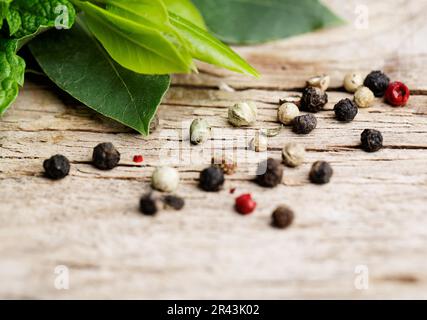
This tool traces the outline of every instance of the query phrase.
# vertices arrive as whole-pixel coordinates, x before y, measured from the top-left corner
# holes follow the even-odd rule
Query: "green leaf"
[[[143,134],[149,134],[149,125],[164,95],[168,89],[170,81],[170,76],[150,76],[138,74],[120,66],[119,64],[112,60],[96,40],[79,21],[71,30],[59,32],[52,30],[41,35],[29,43],[30,50],[46,75],[62,89],[81,102],[105,116],[116,120],[134,129]]]
[[[197,59],[238,72],[255,76],[259,76],[258,72],[236,53],[227,46],[204,30],[199,28],[185,19],[171,12],[170,15],[172,25],[179,31],[182,37],[188,41],[188,45],[193,56]]]
[[[9,5],[12,0],[0,0],[0,29],[1,29],[3,24],[3,20],[7,17],[8,9],[9,9]]]
[[[202,29],[207,30],[206,26],[202,16],[198,10],[193,3],[189,0],[163,0],[168,10],[185,19],[192,22],[195,25]]]
[[[201,12],[209,29],[222,40],[229,43],[240,44],[250,44],[263,42],[287,37],[325,27],[342,23],[343,21],[317,0],[201,0],[192,0]]]
[[[187,73],[191,71],[193,67],[193,63],[190,56],[186,56],[175,47],[173,43],[158,30],[149,26],[138,23],[130,19],[104,9],[86,1],[81,1],[73,0],[74,5],[75,4],[85,12],[84,19],[90,30],[101,43],[112,58],[124,67],[139,73],[152,74]]]
[[[75,17],[75,11],[73,5],[67,0],[13,0],[9,7],[9,10],[7,16],[7,22],[9,26],[10,36],[18,39],[30,36],[35,34],[42,29],[50,28],[52,27],[69,28],[73,25]]]
[[[0,38],[0,117],[4,112],[15,100],[19,91],[19,86],[22,86],[24,82],[25,62],[22,58],[16,55],[17,45],[17,40],[8,40]]]

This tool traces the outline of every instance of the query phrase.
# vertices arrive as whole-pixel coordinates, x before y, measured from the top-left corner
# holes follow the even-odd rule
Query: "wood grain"
[[[427,53],[425,38],[427,26],[424,15],[427,4],[422,0],[361,2],[369,8],[369,28],[359,30],[353,25],[355,8],[361,1],[325,1],[350,21],[348,25],[263,45],[236,49],[263,73],[262,79],[247,78],[201,64],[200,74],[174,77],[173,86],[159,110],[160,126],[150,137],[144,137],[91,111],[63,94],[42,78],[29,78],[17,101],[0,122],[0,298],[173,298],[177,299],[240,298],[266,299],[289,298],[427,298],[427,259],[425,245],[427,238],[427,89],[426,71]],[[268,154],[259,154],[245,149],[258,129],[277,127],[276,116],[279,99],[297,100],[307,78],[320,73],[330,73],[332,82],[327,110],[318,114],[319,127],[308,136],[297,136],[288,128],[269,140]],[[385,70],[392,78],[407,82],[413,93],[407,108],[391,108],[378,99],[374,107],[360,110],[354,122],[347,124],[337,123],[331,110],[336,102],[350,95],[342,91],[342,78],[347,71],[357,69],[366,72],[377,68]],[[186,207],[182,212],[163,211],[152,219],[138,214],[138,198],[148,190],[151,172],[159,163],[169,163],[179,169],[182,180],[178,193],[186,198]],[[252,182],[256,163],[267,156],[280,158],[281,149],[289,140],[303,143],[309,152],[303,165],[295,170],[286,168],[283,184],[272,190],[260,188]],[[224,190],[218,193],[204,193],[197,188],[198,172],[209,164],[212,156],[223,153],[240,159],[237,173],[227,178]],[[260,117],[255,127],[243,129],[231,128],[227,122],[227,107],[241,99],[258,102]],[[112,141],[122,153],[121,165],[113,171],[101,172],[89,165],[94,145],[105,141]],[[56,153],[65,154],[73,162],[70,176],[58,183],[42,177],[42,160]],[[214,128],[214,138],[202,147],[189,146],[188,127],[194,117],[205,117]],[[317,160],[329,160],[334,168],[332,183],[321,187],[309,184],[307,177],[311,164]],[[383,131],[386,148],[372,155],[359,149],[360,134],[367,127]],[[296,222],[287,230],[276,230],[269,225],[272,209],[286,203],[296,211]],[[240,216],[233,211],[234,196],[251,191],[258,204],[256,212],[248,217]],[[70,290],[56,290],[54,268],[63,264],[70,269]],[[361,291],[355,287],[355,268],[362,265],[369,269],[369,288]],[[131,162],[134,154],[144,154],[142,165]],[[221,89],[224,83],[235,89],[234,93]],[[390,21],[399,26],[399,32],[390,29]],[[236,188],[236,194],[229,194],[229,188]]]

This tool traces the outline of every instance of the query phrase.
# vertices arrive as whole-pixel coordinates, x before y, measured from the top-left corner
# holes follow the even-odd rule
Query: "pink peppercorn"
[[[257,204],[252,198],[251,194],[244,194],[235,199],[235,207],[236,211],[243,215],[246,215],[252,213],[255,209]]]
[[[394,82],[390,83],[386,91],[385,96],[386,101],[393,106],[404,106],[407,102],[410,96],[410,92],[407,86],[401,82]]]
[[[144,159],[142,155],[135,155],[133,158],[133,162],[138,163],[142,163]]]

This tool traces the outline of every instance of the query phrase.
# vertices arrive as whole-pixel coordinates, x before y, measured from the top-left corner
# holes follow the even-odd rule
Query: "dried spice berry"
[[[352,101],[350,99],[346,98],[341,100],[334,106],[334,110],[337,120],[344,122],[350,122],[354,119],[358,112],[358,108],[356,104]]]
[[[228,175],[232,175],[236,172],[237,168],[237,164],[232,157],[229,157],[225,156],[218,159],[217,157],[213,157],[211,160],[211,164],[218,167],[223,170],[224,174]]]
[[[253,102],[240,102],[230,107],[228,111],[228,119],[231,124],[236,127],[247,126],[251,125],[255,123],[257,118],[257,105]]]
[[[364,86],[363,86],[359,88],[358,88],[354,95],[354,100],[358,107],[363,108],[367,108],[371,106],[374,101],[375,97],[372,91],[368,88]]]
[[[365,78],[364,82],[364,86],[368,87],[373,93],[374,93],[375,97],[380,97],[384,96],[385,93],[390,81],[389,77],[380,71],[373,71]]]
[[[264,135],[261,133],[257,133],[253,139],[251,140],[249,145],[250,149],[256,152],[263,152],[267,151],[268,147],[268,138]]]
[[[275,209],[272,215],[272,225],[278,228],[283,229],[289,227],[292,223],[294,219],[294,213],[289,207],[282,205]]]
[[[331,177],[333,173],[333,170],[329,163],[328,163],[324,161],[318,161],[313,164],[309,176],[311,182],[317,184],[324,184],[329,183]]]
[[[330,84],[330,76],[324,74],[322,75],[316,76],[311,78],[308,80],[307,81],[307,86],[315,87],[319,88],[323,91],[326,91],[328,88]]]
[[[175,168],[168,167],[164,166],[165,167],[157,167],[153,173],[151,183],[153,188],[160,191],[165,192],[173,192],[178,188],[180,180],[179,173]]]
[[[235,199],[235,207],[236,211],[243,215],[246,215],[252,213],[255,209],[257,205],[257,204],[252,198],[251,194],[244,194]]]
[[[353,72],[346,74],[344,78],[344,87],[346,91],[352,93],[356,92],[359,87],[363,86],[364,79],[361,73],[357,72]]]
[[[190,127],[190,140],[192,144],[196,145],[201,144],[205,142],[209,139],[211,132],[211,128],[207,120],[203,119],[194,119]]]
[[[328,101],[328,97],[326,93],[321,90],[321,89],[313,87],[308,87],[303,90],[301,101],[300,103],[301,109],[301,110],[315,113],[318,112],[323,109],[323,108]]]
[[[47,159],[43,162],[43,166],[45,171],[45,175],[49,178],[55,180],[61,179],[65,177],[69,174],[70,169],[70,165],[69,161],[65,156],[61,155],[55,155],[48,159]]]
[[[210,166],[212,167],[207,168],[202,171],[200,175],[199,184],[200,188],[206,191],[211,192],[215,192],[220,190],[224,183],[225,182],[223,170],[215,166]]]
[[[390,83],[386,91],[385,96],[386,101],[393,106],[404,106],[407,102],[408,101],[410,96],[410,92],[407,86],[401,82],[392,82],[394,83]]]
[[[304,157],[305,159],[306,152],[305,147],[300,144],[294,143],[290,143],[286,145],[285,146],[282,151],[282,158],[285,165],[289,167],[296,167],[300,165],[304,162]]]
[[[314,115],[310,114],[306,114],[308,115],[304,115],[296,117],[293,122],[293,131],[298,134],[307,134],[309,133],[317,127],[317,119]]]
[[[141,163],[145,160],[144,159],[142,155],[134,155],[133,160],[133,162],[137,163]]]
[[[298,116],[300,112],[299,113],[299,109],[294,103],[286,102],[279,107],[277,116],[278,116],[279,123],[280,122],[285,125],[289,125],[293,123],[294,118]]]
[[[101,170],[110,170],[116,167],[120,160],[120,154],[115,148],[112,143],[101,143],[94,148],[93,153],[93,165]]]
[[[263,161],[258,165],[256,181],[260,186],[271,188],[275,187],[282,182],[283,174],[283,168],[280,161],[270,158],[266,159],[268,160]]]
[[[366,129],[362,132],[361,137],[361,143],[362,149],[366,151],[367,152],[374,152],[380,150],[383,146],[383,138],[382,134],[378,130],[372,129]]]
[[[185,205],[185,200],[182,198],[177,196],[171,195],[169,195],[163,198],[164,205],[165,203],[166,208],[171,208],[177,210],[181,210]]]
[[[156,199],[153,197],[152,193],[151,193],[144,195],[140,200],[140,212],[144,214],[145,215],[149,215],[151,216],[156,214],[158,210]]]

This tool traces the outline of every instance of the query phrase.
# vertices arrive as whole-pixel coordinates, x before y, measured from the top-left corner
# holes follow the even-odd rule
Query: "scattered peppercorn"
[[[236,211],[243,215],[246,215],[252,213],[255,209],[257,205],[257,204],[252,198],[251,194],[244,194],[235,199],[235,207]]]
[[[211,192],[215,192],[220,190],[224,183],[225,182],[223,170],[215,166],[211,166],[211,167],[204,169],[200,174],[199,184],[200,188],[206,191]]]
[[[346,98],[341,100],[334,106],[334,110],[337,120],[344,122],[350,122],[354,119],[358,112],[358,108],[356,104],[352,101],[350,99]]]
[[[298,134],[307,134],[309,133],[317,127],[317,119],[314,115],[310,114],[306,114],[308,115],[304,115],[296,117],[295,118],[293,122],[293,131]]]
[[[301,110],[315,113],[318,112],[323,109],[323,108],[328,101],[328,97],[326,93],[321,90],[321,89],[313,87],[308,87],[303,90],[303,91],[301,99]]]
[[[285,146],[282,151],[282,159],[286,166],[291,167],[296,167],[300,165],[304,162],[304,157],[305,159],[306,152],[305,147],[300,144],[294,143],[290,143],[286,145]]]
[[[279,122],[280,122],[285,125],[290,125],[294,119],[296,117],[300,114],[299,109],[294,103],[286,102],[281,105],[278,110],[278,114],[277,114]]]
[[[61,155],[55,155],[48,159],[47,159],[43,162],[43,166],[45,171],[45,175],[49,178],[54,180],[58,180],[63,178],[67,176],[69,173],[70,169],[70,165],[69,161],[65,156]]]
[[[366,108],[371,106],[374,101],[375,97],[372,91],[368,88],[364,86],[362,86],[355,92],[354,99],[355,103],[361,108]]]
[[[307,81],[307,86],[316,87],[322,90],[322,91],[326,91],[328,89],[330,82],[330,76],[324,74],[324,75],[317,76],[313,77],[308,80]]]
[[[388,86],[390,81],[389,77],[380,71],[373,71],[365,78],[364,82],[364,86],[368,87],[373,93],[374,93],[375,97],[383,97]]]
[[[379,150],[383,147],[383,138],[382,134],[378,130],[372,129],[366,129],[362,132],[361,137],[361,143],[362,149],[366,151],[367,152],[375,152]]]
[[[228,119],[231,124],[236,127],[247,126],[251,125],[255,123],[257,118],[257,107],[255,103],[251,102],[240,102],[230,107],[228,111]]]
[[[135,155],[133,158],[133,162],[138,163],[142,163],[144,159],[142,155]]]
[[[258,165],[256,181],[260,186],[271,188],[275,187],[282,182],[283,174],[283,168],[280,161],[271,158],[267,158],[269,159],[263,161]]]
[[[217,161],[219,160],[215,157],[214,156],[211,160],[211,165],[219,167],[222,171],[223,169],[224,174],[229,175],[233,175],[235,172],[237,168],[237,163],[230,157],[222,157],[221,160]]]
[[[152,192],[141,197],[140,202],[140,212],[144,214],[144,215],[148,215],[151,216],[156,214],[158,210],[156,201],[157,200],[153,197]]]
[[[329,163],[324,161],[316,161],[312,166],[309,176],[311,182],[317,184],[324,184],[329,183],[331,177],[333,173],[333,170]]]
[[[208,122],[204,119],[195,119],[192,123],[190,127],[190,140],[192,144],[196,145],[201,144],[205,142],[209,139],[211,131],[211,128]]]
[[[345,90],[351,93],[352,93],[356,92],[359,87],[363,86],[364,79],[363,78],[362,74],[358,72],[353,72],[346,74],[344,78],[344,86]]]
[[[260,133],[257,133],[254,138],[250,141],[250,149],[256,152],[263,152],[267,151],[268,147],[268,138],[264,135]]]
[[[185,205],[185,201],[183,198],[176,196],[172,195],[168,195],[163,198],[164,205],[165,203],[166,208],[171,208],[177,210],[181,210]]]
[[[407,86],[401,82],[394,82],[390,83],[386,91],[385,96],[386,101],[393,106],[404,106],[407,102],[410,96],[410,92]]]
[[[112,143],[101,143],[96,146],[93,151],[93,165],[101,170],[110,170],[116,167],[120,160],[120,154],[115,148]]]
[[[290,226],[292,223],[294,219],[294,213],[289,207],[282,205],[275,209],[272,215],[272,225],[277,228],[284,229]]]
[[[179,174],[177,170],[173,168],[163,166],[165,167],[157,167],[153,173],[151,182],[154,189],[165,192],[171,192],[175,191],[178,187],[180,180]]]

